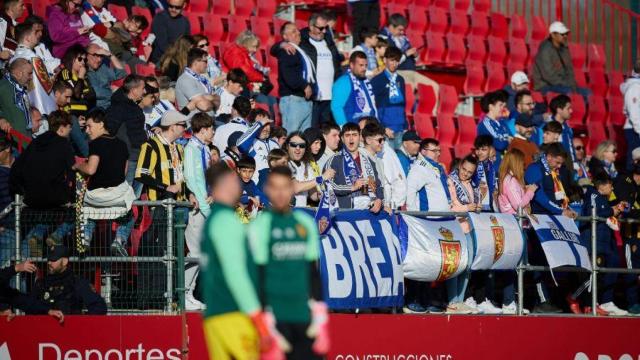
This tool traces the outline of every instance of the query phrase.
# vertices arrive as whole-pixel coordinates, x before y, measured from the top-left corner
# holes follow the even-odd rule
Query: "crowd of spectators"
[[[409,22],[401,14],[392,14],[383,28],[369,17],[377,13],[376,1],[350,1],[354,19],[354,51],[344,54],[338,51],[332,28],[334,15],[325,11],[312,14],[305,29],[286,21],[279,30],[281,38],[267,52],[277,60],[277,94],[269,76],[272,70],[258,59],[259,37],[247,29],[216,60],[206,35],[192,35],[183,0],[173,0],[149,22],[140,15],[117,20],[101,0],[63,0],[47,9],[48,21],[33,15],[12,26],[4,43],[15,41],[15,52],[0,53],[6,67],[0,85],[0,129],[22,144],[20,153],[3,141],[0,152],[2,204],[10,204],[12,194],[22,194],[28,208],[44,210],[80,203],[86,223],[78,253],[89,252],[97,220],[114,220],[118,226],[109,250],[113,256],[128,256],[136,251],[128,239],[135,224],[132,203],[135,199],[189,201],[192,205],[185,234],[190,256],[198,257],[200,234],[211,204],[204,173],[211,165],[222,161],[239,173],[244,193],[236,211],[246,222],[270,202],[263,189],[270,168],[288,164],[293,172],[296,207],[317,206],[326,194],[333,209],[363,209],[375,213],[394,210],[529,213],[569,216],[588,215],[594,205],[601,217],[640,216],[640,62],[621,88],[625,98],[627,162],[621,167],[617,143],[605,140],[589,158],[582,139],[571,128],[572,108],[570,93],[591,94],[576,86],[566,36],[568,29],[561,23],[551,23],[549,39],[540,45],[532,76],[535,91],[560,93],[547,104],[534,102],[527,73],[516,71],[505,88],[486,93],[479,102],[482,111],[472,152],[448,165],[439,161],[443,149],[437,139],[419,137],[406,118],[407,90],[421,84],[431,86],[437,95],[438,84],[415,69],[417,52],[404,34]],[[493,272],[464,273],[446,284],[448,299],[443,309],[431,300],[432,285],[407,280],[405,312],[516,313],[513,280],[516,272],[504,274],[502,291],[492,291]],[[39,226],[26,234],[29,255],[42,254],[44,245],[58,248],[75,227],[64,222],[51,231]],[[614,232],[618,224],[598,224],[598,266],[619,267]],[[599,313],[618,315],[628,314],[613,303],[614,274],[601,277]],[[638,225],[621,224],[622,237],[629,252],[629,266],[640,266]],[[534,312],[561,312],[551,299],[543,273],[536,273],[533,279],[539,290]],[[203,309],[194,295],[198,267],[190,264],[186,269],[187,309]],[[637,278],[625,278],[628,312],[639,314]],[[584,312],[584,290],[566,296],[571,311]],[[136,74],[138,64],[155,63],[156,77]],[[531,249],[531,263],[545,264],[539,244]],[[163,208],[152,209],[152,217],[158,221],[167,215]],[[583,227],[583,242],[590,248],[590,227]],[[460,220],[467,235],[471,230],[470,223]],[[536,244],[535,232],[527,231],[531,243]],[[150,33],[145,39],[140,36],[150,25]],[[8,0],[4,7],[23,1]],[[281,127],[274,121],[281,114]]]

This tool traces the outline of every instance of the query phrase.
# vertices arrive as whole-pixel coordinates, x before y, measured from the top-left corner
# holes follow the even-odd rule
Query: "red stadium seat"
[[[504,39],[490,35],[487,40],[488,46],[489,56],[488,61],[495,62],[495,63],[504,64],[506,56],[506,48],[505,44]]]
[[[273,41],[273,33],[272,31],[273,23],[268,19],[257,17],[253,16],[255,17],[251,17],[251,29],[254,34],[259,38],[263,47]]]
[[[469,8],[470,0],[457,0],[455,1],[454,2],[454,6],[455,10],[458,10],[463,11],[466,13]]]
[[[252,15],[253,11],[255,8],[255,2],[252,0],[236,0],[234,1],[235,7],[235,15],[239,16],[248,17]]]
[[[278,4],[276,0],[258,0],[257,3],[257,13],[256,11],[257,16],[272,19],[276,12],[277,12]]]
[[[474,0],[473,3],[473,10],[476,12],[487,12],[491,9],[491,5],[492,1],[490,0]]]
[[[407,115],[408,118],[413,118],[413,114],[414,106],[416,101],[416,97],[414,91],[414,90],[409,84],[405,84],[405,111]]]
[[[211,44],[217,44],[223,40],[225,34],[223,20],[221,16],[215,15],[207,15],[206,24],[204,28],[204,33],[208,38]]]
[[[435,7],[436,6],[431,6],[428,11],[429,17],[429,23],[428,30],[433,33],[443,35],[447,29],[448,25],[448,21],[446,11],[441,8]]]
[[[467,64],[466,71],[466,76],[465,81],[463,86],[463,90],[465,95],[480,95],[484,94],[483,86],[485,77],[483,69],[481,66],[472,64]]]
[[[490,27],[489,26],[489,19],[487,13],[479,12],[475,12],[471,17],[471,34],[477,36],[485,38],[488,35]]]
[[[588,45],[588,66],[590,71],[593,69],[604,69],[606,54],[603,45],[593,44]]]
[[[416,112],[414,115],[414,124],[415,130],[421,138],[435,138],[436,133],[433,124],[431,114],[427,114]]]
[[[609,107],[610,123],[617,126],[621,126],[625,124],[626,118],[624,114],[624,98],[620,95],[611,95],[608,102]]]
[[[574,69],[574,77],[576,81],[577,86],[585,88],[589,87],[588,86],[585,73],[582,69]]]
[[[608,86],[605,74],[604,69],[598,68],[594,68],[589,70],[588,75],[589,73],[589,87],[594,95],[602,96],[606,96],[609,87]]]
[[[527,25],[526,21],[524,17],[516,14],[512,14],[510,18],[510,38],[524,39],[526,37],[528,29],[527,30]]]
[[[212,13],[215,15],[226,16],[231,15],[231,0],[211,0],[212,4]]]
[[[594,151],[599,143],[608,139],[604,123],[600,122],[591,122],[587,124],[587,130],[589,135],[589,139],[587,147],[590,153]]]
[[[426,36],[426,40],[424,49],[422,53],[421,59],[424,64],[440,64],[444,62],[444,56],[446,51],[444,38],[442,34],[430,32],[427,32]]]
[[[485,92],[495,91],[503,88],[507,81],[504,71],[504,66],[500,63],[496,63],[491,61],[486,64],[487,74],[487,80],[485,86]]]
[[[570,120],[570,124],[573,126],[582,126],[584,123],[584,118],[586,114],[586,107],[584,102],[584,98],[580,95],[574,94],[569,95],[571,99],[571,103],[573,111],[572,117]]]
[[[185,15],[189,21],[191,29],[191,34],[197,34],[201,33],[203,29],[202,26],[201,14],[200,13],[190,12],[186,12]]]
[[[248,18],[241,17],[235,16],[229,16],[227,19],[228,29],[228,33],[227,42],[234,42],[238,35],[243,31],[247,30],[247,26]]]
[[[539,42],[545,39],[548,35],[548,27],[543,18],[538,16],[532,16],[532,26],[531,39]],[[537,47],[536,50],[537,52]]]
[[[624,76],[622,72],[616,71],[610,71],[608,75],[609,79],[609,83],[610,93],[613,96],[617,96],[621,94],[620,90],[620,86],[624,81]]]
[[[188,7],[188,11],[199,12],[208,13],[209,11],[209,1],[207,0],[191,0],[187,3],[189,3]]]
[[[433,0],[432,6],[435,6],[441,8],[445,10],[448,10],[450,5],[450,0]]]
[[[109,12],[119,21],[122,21],[128,18],[126,7],[112,4],[109,4],[108,7]]]
[[[459,141],[454,145],[453,150],[455,158],[457,158],[461,159],[468,155],[472,153],[473,149],[473,144],[466,143],[462,143]]]
[[[446,36],[447,49],[448,49],[445,61],[446,65],[463,66],[467,53],[465,44],[463,36],[449,32]]]
[[[481,65],[485,63],[487,52],[484,38],[476,36],[467,36],[467,44],[468,50],[466,62],[468,64],[474,64]]]
[[[586,61],[586,52],[585,48],[582,44],[576,43],[569,43],[569,49],[571,56],[572,62],[574,69],[583,69]]]
[[[411,30],[424,33],[428,25],[427,7],[420,5],[411,4],[409,7],[410,22],[410,26],[408,30]]]
[[[138,75],[145,76],[154,76],[156,71],[156,66],[152,63],[146,63],[144,64],[136,64],[136,72]]]
[[[438,114],[436,123],[437,125],[437,138],[444,153],[446,149],[451,148],[455,142],[456,134],[456,130],[452,114]]]
[[[437,99],[435,91],[433,87],[421,84],[418,84],[417,89],[418,104],[416,109],[416,113],[427,114],[431,116],[436,105],[436,101]]]
[[[516,71],[524,71],[526,72],[528,56],[528,50],[526,44],[524,40],[520,38],[514,38],[512,37],[509,42],[509,55],[507,58],[507,65],[508,73],[511,74]]]
[[[474,141],[476,137],[476,130],[477,126],[473,118],[468,116],[457,116],[457,123],[459,132],[458,143],[461,144],[467,144],[472,146]]]
[[[410,28],[406,31],[406,35],[411,44],[412,47],[417,48],[423,48],[424,46],[425,41],[424,36],[424,32],[415,31]]]
[[[545,101],[545,100],[541,93],[536,91],[531,91],[533,100],[537,103],[544,103]]]
[[[451,26],[448,33],[453,33],[458,35],[465,36],[467,35],[469,28],[469,19],[467,13],[464,11],[459,10],[455,10],[450,13],[451,21]]]
[[[437,114],[454,114],[458,104],[458,94],[456,88],[453,86],[442,84],[439,88],[439,104]]]
[[[506,17],[502,13],[490,13],[491,30],[490,34],[495,37],[501,38],[503,41],[507,39],[509,31]]]
[[[398,13],[406,17],[407,17],[407,5],[400,4],[396,2],[392,3],[388,3],[386,7],[387,16]]]
[[[588,118],[587,123],[591,123],[595,122],[606,123],[607,117],[607,113],[605,105],[605,100],[602,96],[592,95],[589,99],[589,107]],[[572,106],[573,104],[573,98],[572,100]]]
[[[46,1],[40,1],[38,0],[33,2],[32,7],[33,14],[41,17],[45,20],[47,19],[46,14],[46,9],[50,4]]]

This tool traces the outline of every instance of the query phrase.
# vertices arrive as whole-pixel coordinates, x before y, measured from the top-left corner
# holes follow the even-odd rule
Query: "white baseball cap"
[[[559,21],[555,21],[550,25],[549,29],[549,33],[554,33],[565,34],[570,32],[570,31],[565,25],[565,24]]]
[[[516,85],[521,85],[530,82],[528,76],[522,71],[517,71],[512,74],[511,79],[511,83],[515,84]]]

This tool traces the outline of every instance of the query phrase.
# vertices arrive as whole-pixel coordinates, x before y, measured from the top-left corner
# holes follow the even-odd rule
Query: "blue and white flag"
[[[403,269],[405,277],[419,281],[443,281],[457,276],[468,268],[468,248],[467,239],[457,220],[429,220],[402,214],[399,229],[399,235],[403,252]]]
[[[348,309],[403,306],[404,279],[402,269],[400,247],[395,224],[392,217],[384,211],[377,215],[366,210],[362,211],[353,211],[337,212],[332,221],[332,225],[326,235],[321,237],[321,248],[320,267],[322,282],[328,305],[331,309]]]
[[[529,218],[541,244],[549,265],[551,269],[563,266],[575,266],[591,270],[591,264],[587,248],[580,243],[580,234],[575,222],[571,219],[564,216],[530,215]]]
[[[519,225],[515,217],[509,214],[489,213],[470,213],[470,220],[473,226],[473,231],[475,239],[475,252],[471,268],[473,270],[511,270],[516,268],[522,256],[524,249],[524,239]]]

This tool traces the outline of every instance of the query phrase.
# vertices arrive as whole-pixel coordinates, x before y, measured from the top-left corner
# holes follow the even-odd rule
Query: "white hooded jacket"
[[[636,77],[635,76],[628,79],[620,85],[620,89],[624,97],[624,111],[626,119],[624,126],[624,129],[633,129],[640,136],[640,76]]]

